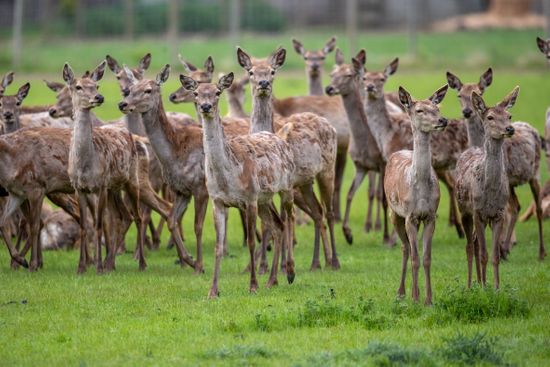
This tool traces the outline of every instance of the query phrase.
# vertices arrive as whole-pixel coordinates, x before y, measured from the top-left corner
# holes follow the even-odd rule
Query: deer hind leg
[[[197,257],[195,263],[195,274],[200,274],[204,273],[203,262],[202,239],[202,234],[208,203],[209,196],[206,192],[202,192],[194,195],[195,210],[194,225],[194,229],[196,241],[196,245]],[[251,235],[252,239],[255,240],[254,235]]]
[[[543,217],[542,207],[540,193],[540,186],[539,182],[537,178],[532,178],[529,182],[530,187],[534,198],[535,203],[535,207],[538,225],[539,241],[539,260],[543,260],[546,256],[546,252],[544,244],[543,231],[542,223]]]
[[[397,233],[402,243],[402,267],[400,285],[397,293],[399,298],[404,298],[406,293],[405,289],[405,285],[407,269],[407,265],[409,258],[410,246],[405,227],[405,219],[393,213],[393,223]]]
[[[138,236],[138,251],[139,271],[144,271],[147,265],[144,254],[144,247],[145,225],[141,211],[141,207],[140,202],[141,202],[154,208],[151,202],[152,200],[148,195],[147,188],[141,191],[139,187],[131,183],[126,186],[126,191],[130,200],[130,210],[137,229]]]
[[[488,259],[488,254],[486,246],[485,231],[486,224],[482,221],[476,216],[474,216],[474,225],[476,237],[477,241],[479,245],[479,253],[481,265],[481,281],[483,286],[486,286],[486,270]]]
[[[265,238],[266,232],[269,232],[272,238],[274,251],[273,252],[272,266],[269,278],[266,286],[269,288],[278,284],[277,273],[278,275],[279,259],[281,258],[283,250],[284,234],[285,226],[275,208],[272,202],[269,204],[263,204],[258,207],[258,214],[262,222],[262,226],[266,229],[263,233]]]
[[[376,215],[374,228],[377,232],[378,231],[382,229],[381,218],[381,211],[382,213],[381,206],[382,200],[384,193],[382,176],[378,175],[378,183],[376,197]]]
[[[465,234],[467,241],[466,245],[466,249],[468,268],[468,276],[467,285],[470,289],[472,282],[472,276],[474,253],[474,243],[476,240],[474,235],[474,231],[473,218],[469,215],[466,214],[462,216],[462,223],[464,227]],[[480,274],[480,269],[477,263],[479,258],[479,254],[475,254],[476,262],[476,270],[478,274],[478,282],[482,281],[481,280]]]
[[[21,205],[23,203],[23,199],[10,195],[8,199],[8,202],[5,206],[2,215],[0,219],[0,228],[5,243],[8,249],[12,261],[26,268],[29,266],[25,258],[19,254],[19,253],[14,247],[12,243],[11,233],[7,233],[6,228],[5,229],[8,218],[11,218],[16,211]]]
[[[293,190],[281,193],[281,199],[283,219],[283,226],[284,242],[286,242],[288,254],[287,259],[287,280],[289,284],[293,284],[295,277],[295,271],[294,248],[293,242],[294,234],[294,225],[295,221],[293,199]],[[321,228],[321,235],[323,238],[323,242],[326,243],[326,232],[323,226]],[[321,208],[321,225],[323,225],[322,218],[323,218]],[[313,194],[313,188],[310,184],[311,192]],[[316,200],[315,196],[312,197]],[[316,204],[320,207],[319,203]]]
[[[31,243],[31,260],[29,266],[30,272],[38,270],[40,264],[39,251],[40,242],[39,239],[41,220],[40,216],[44,194],[40,193],[36,197],[28,198],[26,202],[21,207],[26,220],[30,227],[29,236]]]
[[[365,220],[364,229],[367,234],[372,230],[372,215],[376,193],[377,188],[376,183],[376,172],[370,171],[368,174],[368,200],[367,215]]]
[[[458,206],[456,198],[455,189],[455,183],[453,178],[449,171],[445,171],[438,173],[439,179],[443,182],[447,189],[449,194],[449,226],[455,226],[457,232],[458,238],[464,238],[464,229],[459,216]]]
[[[333,206],[334,212],[334,217],[336,222],[341,222],[341,205],[340,203],[342,186],[344,173],[347,160],[347,148],[337,152],[335,165],[334,186]]]
[[[353,242],[353,237],[352,232],[349,226],[349,219],[351,208],[351,204],[354,196],[357,190],[363,181],[367,172],[366,170],[360,167],[356,167],[356,173],[354,179],[350,188],[347,195],[345,213],[343,223],[342,225],[345,238],[350,246]]]
[[[255,237],[251,235],[247,237],[247,241],[251,264],[250,269],[250,282],[249,293],[257,293],[258,284],[256,276],[255,255]],[[249,234],[253,233],[256,227],[256,221],[258,213],[258,209],[256,203],[252,203],[247,206],[246,211],[247,229],[247,233]],[[227,214],[225,219],[227,223]]]
[[[103,221],[104,219],[105,209],[107,197],[107,189],[102,188],[97,195],[97,200],[95,214],[96,246],[96,269],[98,274],[102,274],[104,270],[102,254]],[[108,257],[110,243],[107,242],[108,238],[105,238],[106,252]]]
[[[495,289],[499,289],[500,281],[499,271],[500,255],[500,247],[499,247],[501,235],[503,228],[504,221],[502,219],[496,220],[492,223],[492,261],[494,273],[494,285]]]
[[[435,218],[424,221],[423,238],[423,264],[425,276],[426,297],[425,301],[425,305],[431,305],[432,303],[431,273],[431,252],[433,235],[435,230]]]
[[[336,248],[336,243],[334,231],[334,215],[332,203],[333,203],[334,188],[332,184],[333,181],[330,175],[322,175],[316,179],[319,186],[321,201],[324,210],[326,222],[329,232],[329,236],[331,248],[331,265],[333,270],[337,270],[340,269],[340,264]]]
[[[519,200],[518,199],[514,188],[510,186],[510,194],[507,207],[505,210],[509,212],[509,219],[506,224],[505,228],[506,228],[504,240],[502,242],[500,237],[499,240],[498,245],[500,248],[500,253],[502,254],[502,258],[506,259],[511,249],[511,240],[514,230],[520,208]],[[504,218],[508,217],[506,214]]]
[[[226,225],[225,227],[227,212],[227,208],[220,202],[214,200],[214,211],[213,211],[216,234],[215,259],[214,273],[211,287],[208,296],[210,298],[215,298],[219,297],[219,291],[218,284],[219,274],[221,262],[223,255],[223,244],[225,239],[226,233]]]
[[[409,242],[410,248],[411,259],[412,275],[412,297],[414,302],[418,302],[419,297],[418,274],[420,263],[417,245],[418,238],[418,233],[419,223],[417,220],[410,218],[405,218],[405,228]]]

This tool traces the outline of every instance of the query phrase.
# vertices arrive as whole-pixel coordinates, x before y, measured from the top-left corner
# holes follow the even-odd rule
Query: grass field
[[[353,246],[346,244],[339,224],[335,230],[342,269],[338,273],[328,269],[314,273],[308,271],[312,253],[313,229],[311,225],[297,228],[297,275],[295,283],[288,286],[281,275],[278,288],[264,289],[267,276],[260,277],[261,288],[256,295],[247,294],[249,275],[241,273],[248,260],[247,252],[241,247],[242,235],[236,212],[231,212],[229,231],[230,256],[223,261],[220,285],[221,298],[213,301],[206,299],[212,275],[215,234],[211,214],[207,215],[204,234],[206,274],[196,277],[190,268],[181,269],[174,264],[175,251],[162,250],[147,253],[148,269],[139,273],[130,253],[118,257],[116,273],[97,276],[92,268],[82,276],[76,276],[78,252],[48,252],[44,254],[44,269],[37,273],[10,270],[7,251],[0,252],[0,365],[259,365],[329,366],[342,365],[405,366],[492,365],[542,366],[550,364],[550,260],[538,262],[536,225],[534,221],[517,224],[518,244],[508,261],[501,265],[501,291],[475,289],[466,292],[466,267],[465,244],[447,224],[448,198],[443,188],[432,253],[433,308],[416,305],[410,301],[410,272],[408,278],[406,300],[396,300],[401,260],[400,248],[389,249],[381,245],[381,233],[364,234],[362,227],[366,210],[365,184],[357,195],[352,211]],[[496,55],[474,64],[453,64],[463,81],[474,81],[495,59],[494,80],[485,97],[490,105],[498,101],[516,85],[521,87],[519,99],[512,111],[514,120],[527,120],[542,132],[546,107],[550,104],[550,90],[542,56],[527,70],[500,58],[515,50],[534,49],[534,32],[506,33],[497,32],[479,36],[478,49],[486,48]],[[432,61],[430,71],[405,64],[388,82],[387,90],[395,90],[400,84],[409,89],[414,97],[424,98],[446,82],[444,61],[459,57],[452,46],[465,47],[439,35],[426,35],[430,41],[419,46],[428,55],[442,54],[441,61]],[[69,53],[67,45],[63,51],[78,73],[97,64],[101,56],[108,52],[131,66],[152,42],[135,51],[117,48],[127,59],[106,48],[91,54]],[[32,89],[25,104],[53,103],[53,94],[41,82],[42,77],[61,79],[61,73],[53,74],[66,59],[31,74]],[[116,106],[120,98],[113,74],[108,70],[100,88],[106,103],[96,111],[102,118],[111,119],[119,116]],[[275,85],[276,96],[304,95],[306,86],[303,75],[290,65],[291,72],[282,71]],[[399,37],[382,35],[372,38],[370,45],[379,45],[383,57],[373,54],[380,66],[404,51],[403,44],[388,48],[383,37]],[[455,91],[450,90],[442,105],[446,117],[459,117],[459,106]],[[193,250],[192,207],[184,219],[188,249]],[[164,97],[178,87],[179,67],[173,70],[170,80],[163,88]],[[173,105],[165,100],[166,109],[194,114],[192,106]],[[519,190],[521,204],[525,208],[531,200],[529,190],[524,187]],[[271,51],[279,39],[255,44],[258,50]],[[158,71],[163,59],[154,53],[151,77]],[[349,161],[346,172],[345,191],[349,186],[354,169]],[[9,94],[28,79],[19,72]],[[288,54],[289,65],[301,63],[296,55]],[[541,163],[542,182],[548,178],[547,166]],[[474,40],[475,34],[453,35],[453,41],[465,37]],[[128,244],[136,242],[133,230],[129,235]],[[325,35],[310,38],[320,44]],[[44,54],[53,51],[33,45]],[[423,275],[421,270],[420,283],[423,297]],[[488,279],[492,285],[492,270],[490,266]],[[242,72],[234,64],[232,70]]]

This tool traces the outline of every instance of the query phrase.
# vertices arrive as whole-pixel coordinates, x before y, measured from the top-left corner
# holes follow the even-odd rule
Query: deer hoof
[[[346,240],[349,245],[352,245],[353,241],[353,236],[351,231],[352,230],[348,228],[344,228],[344,235]]]

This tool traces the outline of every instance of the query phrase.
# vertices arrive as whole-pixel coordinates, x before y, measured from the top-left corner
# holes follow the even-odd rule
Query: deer
[[[183,87],[195,94],[195,103],[199,107],[204,128],[203,140],[208,191],[213,200],[216,235],[216,261],[213,280],[209,295],[211,299],[219,296],[218,281],[223,244],[226,233],[227,207],[238,207],[246,211],[248,233],[254,233],[257,215],[261,217],[263,224],[271,227],[272,234],[276,239],[281,228],[274,223],[277,215],[273,208],[272,199],[275,194],[280,194],[286,219],[283,223],[282,236],[288,250],[287,269],[287,278],[290,284],[294,281],[294,266],[291,226],[293,219],[293,178],[295,167],[293,153],[289,145],[282,139],[273,133],[262,131],[226,139],[218,107],[219,99],[222,92],[230,86],[234,78],[233,72],[219,78],[218,84],[206,83],[199,83],[190,77],[184,75],[180,76]],[[255,240],[252,235],[247,237],[250,259],[250,292],[257,292],[257,281],[255,273],[254,254]],[[276,275],[281,244],[276,240],[275,252],[268,287],[277,284]]]
[[[404,149],[412,149],[413,143],[413,123],[409,114],[401,113],[390,113],[385,102],[384,87],[386,82],[397,70],[400,60],[396,58],[381,72],[367,70],[364,77],[365,97],[365,109],[369,126],[375,137],[384,157],[387,161],[392,153]],[[466,148],[467,142],[466,131],[460,121],[448,121],[447,128],[441,132],[429,136],[431,142],[432,164],[438,176],[448,189],[450,198],[450,213],[449,217],[450,223],[455,226],[459,237],[463,237],[463,229],[457,214],[458,209],[454,192],[454,180],[449,172],[455,167],[459,154]]]
[[[244,102],[246,94],[246,85],[249,83],[250,79],[248,74],[246,74],[238,79],[234,80],[231,86],[227,90],[226,96],[227,98],[228,113],[227,116],[235,118],[243,118],[248,119],[250,118],[249,114],[244,111]]]
[[[152,207],[164,217],[168,218],[170,205],[157,196],[151,187],[148,178],[148,152],[143,144],[133,139],[130,133],[115,129],[92,128],[91,109],[103,103],[103,96],[97,92],[97,82],[102,79],[106,64],[104,59],[88,77],[76,78],[68,63],[63,66],[63,79],[68,86],[71,93],[75,118],[75,125],[69,154],[68,173],[77,194],[82,218],[86,217],[85,205],[90,203],[96,218],[95,225],[97,234],[96,241],[101,238],[104,212],[108,192],[117,192],[124,189],[130,198],[132,217],[138,229],[138,249],[139,269],[144,270],[146,266],[143,247],[144,228],[139,203],[142,202]],[[106,265],[104,269],[101,257],[101,248],[97,242],[97,252],[96,265],[98,273],[114,270],[114,250],[111,245],[110,239],[106,237],[107,249]],[[176,241],[180,261],[194,267],[194,261],[187,253],[177,230],[174,226],[174,222],[168,221],[169,228]],[[97,202],[93,204],[90,193],[98,193]],[[83,271],[83,257],[81,252],[79,272]]]
[[[277,124],[284,126],[278,129],[274,129],[274,101],[272,95],[273,82],[277,71],[284,63],[287,51],[283,48],[279,48],[266,59],[252,58],[238,46],[237,53],[237,58],[240,65],[249,75],[253,101],[253,109],[251,117],[250,134],[262,131],[274,132],[288,143],[292,149],[296,168],[293,180],[294,187],[297,188],[307,207],[306,211],[314,220],[316,231],[316,238],[311,269],[314,270],[320,267],[319,260],[319,246],[318,235],[322,236],[327,262],[336,270],[340,268],[336,250],[333,226],[334,221],[333,208],[333,197],[337,138],[335,129],[328,123],[327,119],[312,113],[299,113],[286,117],[278,119]],[[322,205],[320,204],[313,191],[313,181],[318,183],[320,189]],[[330,250],[327,246],[328,242],[323,217],[326,222],[329,230],[330,240]]]
[[[503,216],[510,194],[510,187],[506,170],[503,145],[504,139],[512,136],[515,130],[510,122],[511,116],[508,110],[512,108],[516,102],[519,92],[519,87],[515,87],[503,100],[493,107],[488,107],[481,96],[476,91],[472,91],[471,98],[474,113],[478,114],[482,122],[484,130],[484,148],[472,147],[461,154],[456,167],[457,179],[456,183],[458,204],[461,213],[467,241],[466,249],[468,264],[468,288],[472,282],[472,261],[475,256],[477,279],[484,287],[486,283],[486,269],[488,258],[485,236],[485,227],[490,224],[492,231],[492,253],[491,257],[494,273],[494,286],[498,289],[500,285],[499,269],[500,255],[500,247],[499,243],[504,226]]]
[[[550,181],[547,181],[541,190],[541,201],[542,217],[545,219],[550,218]],[[531,216],[536,215],[536,205],[533,201],[519,219],[520,222],[524,222],[530,219]]]
[[[425,305],[431,305],[432,301],[431,274],[431,252],[432,240],[435,229],[437,208],[439,204],[440,194],[436,173],[431,164],[432,156],[430,144],[430,136],[432,132],[444,129],[447,125],[447,119],[441,116],[438,106],[447,94],[448,84],[436,90],[427,100],[413,100],[409,92],[399,86],[399,94],[402,104],[406,109],[411,121],[411,125],[413,136],[413,150],[400,150],[391,154],[387,163],[384,179],[384,190],[389,206],[392,210],[392,218],[394,226],[403,244],[402,249],[403,254],[401,279],[398,291],[398,296],[405,297],[405,282],[409,253],[411,258],[412,276],[412,298],[417,303],[419,299],[418,272],[420,263],[417,246],[419,227],[423,223],[423,264],[425,276],[426,292]]]
[[[362,59],[366,57],[363,49],[352,60],[352,64],[345,64],[341,53],[337,52],[335,57],[336,63],[331,74],[331,81],[324,91],[329,95],[340,95],[350,123],[351,137],[349,152],[355,167],[355,175],[346,199],[346,207],[342,227],[347,242],[352,245],[353,235],[349,225],[349,218],[353,197],[369,171],[379,172],[382,178],[384,177],[385,161],[380,148],[372,131],[369,126],[363,104],[364,96],[363,80],[364,71]],[[390,239],[387,222],[387,204],[384,196],[382,202],[384,222],[383,227],[383,242],[390,245],[394,242],[393,235]]]
[[[204,63],[203,69],[200,69],[188,61],[183,58],[181,54],[178,54],[178,58],[184,69],[187,75],[200,83],[210,83],[212,80],[214,69],[214,63],[212,57],[209,56]],[[173,103],[177,104],[182,103],[189,103],[194,101],[194,97],[192,93],[180,86],[177,90],[169,95],[169,100]]]
[[[27,96],[29,92],[30,88],[30,83],[26,82],[23,86],[21,86],[16,94],[12,96],[7,96],[3,95],[0,99],[0,121],[2,132],[5,134],[13,132],[17,130],[21,127],[19,117],[20,111],[20,107],[23,101]]]
[[[509,218],[506,222],[504,232],[505,236],[501,244],[501,256],[504,260],[510,251],[514,227],[520,210],[519,203],[514,188],[528,182],[535,201],[538,224],[539,244],[539,260],[543,260],[546,255],[543,236],[542,219],[542,211],[540,197],[539,169],[540,163],[540,151],[543,146],[537,130],[525,122],[513,122],[514,132],[512,137],[504,141],[503,146],[506,170],[510,187]],[[474,115],[473,102],[470,95],[475,91],[478,95],[482,95],[486,88],[492,83],[493,74],[490,67],[480,78],[479,83],[464,83],[455,75],[448,71],[447,78],[450,88],[457,90],[463,113],[468,131],[469,145],[475,147],[482,147],[483,145],[478,136],[484,136],[484,127],[480,118]]]

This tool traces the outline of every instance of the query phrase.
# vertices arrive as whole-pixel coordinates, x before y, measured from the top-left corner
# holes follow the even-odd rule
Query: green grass
[[[513,249],[510,260],[501,265],[501,291],[465,290],[466,278],[465,244],[447,224],[448,198],[443,188],[432,254],[433,307],[427,308],[410,302],[410,272],[408,276],[406,301],[396,301],[402,251],[382,246],[380,233],[363,233],[362,226],[366,210],[366,184],[353,203],[351,221],[354,237],[353,247],[346,244],[339,225],[335,230],[342,269],[337,272],[326,270],[314,273],[308,271],[312,253],[313,229],[311,225],[297,228],[296,281],[289,286],[280,275],[280,285],[273,289],[265,289],[266,276],[260,277],[261,287],[256,295],[248,295],[248,275],[242,273],[248,260],[247,253],[241,246],[242,235],[236,212],[231,210],[228,235],[231,256],[223,260],[220,284],[221,298],[213,301],[206,298],[212,276],[215,233],[210,208],[204,230],[205,275],[195,276],[189,268],[181,269],[174,264],[175,251],[162,250],[147,253],[148,269],[140,273],[130,253],[118,257],[116,273],[99,276],[91,269],[81,277],[76,275],[78,252],[45,252],[44,269],[35,274],[10,270],[7,251],[0,251],[0,365],[258,365],[334,366],[347,365],[391,366],[502,365],[532,366],[549,364],[550,358],[550,264],[537,261],[537,234],[535,221],[517,225],[518,246]],[[513,111],[514,119],[530,121],[542,134],[545,110],[550,102],[547,76],[543,71],[515,72],[496,66],[494,84],[486,92],[488,104],[497,102],[517,84],[522,88]],[[395,90],[399,84],[409,89],[414,97],[423,98],[445,83],[443,67],[434,67],[433,71],[411,71],[404,67],[388,82],[387,90]],[[116,103],[121,99],[112,73],[108,71],[100,86],[107,102],[96,111],[103,118],[118,118]],[[304,78],[283,73],[276,82],[275,90],[278,96],[305,94]],[[32,88],[26,104],[51,103],[54,97],[35,74],[31,78]],[[459,109],[455,92],[450,90],[442,108],[447,117],[458,117]],[[183,220],[188,249],[194,250],[191,209]],[[473,71],[458,73],[463,81],[476,80],[487,65],[482,63]],[[78,60],[77,72],[95,65],[94,57],[84,53]],[[163,88],[165,97],[179,85],[174,71],[169,82]],[[529,190],[524,187],[519,190],[520,201],[525,208],[531,200]],[[348,161],[344,186],[346,191],[353,176],[353,165]],[[194,113],[191,106],[174,106],[165,101],[169,109]],[[120,62],[132,63],[143,53],[143,49]],[[25,78],[20,75],[7,93],[13,93]],[[542,180],[549,179],[545,163],[541,167]],[[136,242],[133,230],[128,237],[128,244]],[[420,282],[423,297],[424,283],[421,269]],[[492,284],[492,269],[489,265],[488,278]],[[158,63],[152,67],[151,76],[158,70]],[[164,244],[169,237],[163,233]]]

